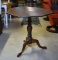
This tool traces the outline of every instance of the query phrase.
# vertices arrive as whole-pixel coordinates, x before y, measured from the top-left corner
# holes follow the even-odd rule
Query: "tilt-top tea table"
[[[33,44],[31,43],[36,43],[38,46],[39,47],[43,49],[47,49],[47,47],[45,46],[41,46],[38,40],[37,39],[33,39],[32,36],[32,22],[31,17],[39,17],[50,14],[53,12],[51,11],[46,9],[35,7],[29,7],[23,6],[25,7],[18,7],[12,8],[8,10],[8,14],[13,15],[18,17],[23,18],[27,17],[28,19],[28,24],[27,28],[28,36],[27,36],[25,41],[24,42],[22,50],[17,56],[17,57],[21,56],[25,49],[26,45]]]

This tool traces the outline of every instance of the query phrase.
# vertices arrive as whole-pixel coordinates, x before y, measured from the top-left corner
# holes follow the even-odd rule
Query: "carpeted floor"
[[[7,39],[4,44],[3,48],[0,55],[0,60],[58,60],[58,34],[54,33],[49,33],[51,32],[46,31],[46,26],[50,25],[48,21],[44,21],[42,16],[41,18],[39,18],[41,24],[35,25],[36,24],[31,25],[33,26],[32,34],[33,38],[38,39],[41,45],[43,46],[47,46],[47,50],[40,49],[36,44],[32,44],[31,46],[27,46],[23,54],[18,58],[17,55],[21,50],[24,42],[23,42],[27,36],[27,30],[26,29],[27,25],[25,25],[21,26],[21,23],[22,19],[21,21],[16,19],[12,19],[14,20],[10,23],[9,22],[9,26],[8,30],[6,29],[4,29],[3,33],[1,36],[5,34],[4,33],[6,34],[5,37],[6,37],[7,33],[9,35]],[[8,31],[10,33],[5,32]],[[1,41],[0,43],[1,45]]]

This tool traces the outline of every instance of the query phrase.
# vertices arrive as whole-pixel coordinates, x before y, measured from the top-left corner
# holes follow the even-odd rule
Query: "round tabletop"
[[[41,8],[35,7],[29,7],[23,6],[25,7],[20,7],[10,8],[7,13],[11,15],[13,15],[19,17],[37,17],[35,16],[39,17],[50,14],[54,13],[53,12],[49,10]]]

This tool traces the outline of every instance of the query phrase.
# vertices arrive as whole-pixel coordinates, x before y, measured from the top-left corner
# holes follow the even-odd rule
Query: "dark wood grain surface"
[[[9,9],[7,13],[18,17],[32,17],[39,16],[37,17],[47,15],[52,13],[52,11],[46,9],[35,7],[28,7],[24,6],[26,7],[17,7]]]
[[[32,21],[31,17],[39,16],[37,17],[47,15],[52,13],[52,11],[46,9],[34,7],[15,7],[17,8],[13,8],[9,9],[8,14],[9,14],[20,17],[28,17],[28,21],[26,22],[28,22],[27,31],[28,33],[23,45],[21,52],[18,53],[17,57],[21,56],[25,49],[26,45],[29,45],[33,43],[36,43],[38,46],[39,47],[43,49],[47,49],[47,47],[45,46],[41,46],[41,45],[37,39],[33,39],[32,36]]]

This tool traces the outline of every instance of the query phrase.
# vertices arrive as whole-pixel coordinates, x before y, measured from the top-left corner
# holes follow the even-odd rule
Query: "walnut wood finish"
[[[26,45],[28,45],[34,43],[36,43],[38,46],[39,47],[43,49],[47,49],[47,47],[43,46],[42,47],[37,39],[33,39],[32,36],[32,26],[31,21],[32,23],[31,18],[32,17],[28,17],[28,27],[27,25],[28,36],[26,37],[26,41],[24,41],[23,47],[21,52],[17,55],[17,57],[22,56],[20,55],[24,52]]]
[[[23,6],[25,7],[20,7],[10,8],[7,13],[21,18],[28,17],[39,17],[47,15],[52,13],[53,12],[47,9],[35,7],[29,7]]]
[[[32,23],[31,17],[39,16],[37,17],[47,15],[52,13],[52,12],[46,9],[34,7],[17,7],[15,8],[11,8],[8,12],[8,14],[14,15],[20,17],[28,17],[28,24],[27,28],[28,36],[27,36],[25,41],[24,42],[22,50],[17,56],[17,57],[22,56],[20,55],[24,52],[26,45],[28,45],[34,43],[36,43],[38,46],[39,47],[43,49],[47,49],[47,47],[45,46],[41,46],[38,40],[37,39],[33,39],[32,36],[32,25],[31,21]]]

